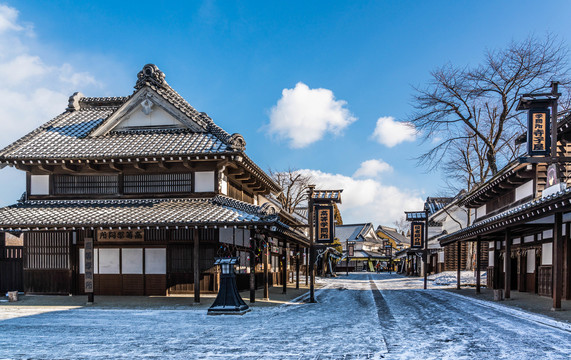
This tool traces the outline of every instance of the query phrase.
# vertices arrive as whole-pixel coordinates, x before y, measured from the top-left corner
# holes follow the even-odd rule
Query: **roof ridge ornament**
[[[241,151],[245,151],[246,146],[246,142],[242,135],[238,133],[233,133],[230,137],[228,141],[230,147],[234,150]]]
[[[141,71],[137,75],[138,79],[134,89],[138,90],[145,86],[154,85],[159,87],[163,87],[166,83],[165,78],[165,74],[154,64],[146,64]]]
[[[74,94],[69,97],[67,111],[75,111],[80,110],[80,100],[85,97],[81,92],[75,92]]]

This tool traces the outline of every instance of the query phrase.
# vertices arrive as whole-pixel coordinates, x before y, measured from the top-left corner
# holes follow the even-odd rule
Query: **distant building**
[[[336,233],[336,237],[340,240],[343,248],[343,258],[337,265],[337,271],[346,271],[347,267],[347,256],[349,260],[349,271],[374,271],[376,264],[381,263],[386,267],[390,258],[385,251],[384,247],[386,243],[376,235],[375,229],[372,223],[357,224],[336,225],[335,229]],[[348,244],[353,246],[354,252],[352,256],[348,256],[347,249]]]

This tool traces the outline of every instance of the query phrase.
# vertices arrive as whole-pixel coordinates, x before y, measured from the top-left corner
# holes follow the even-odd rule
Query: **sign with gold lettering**
[[[84,263],[85,293],[93,293],[94,285],[94,269],[93,238],[84,238]]]
[[[528,115],[528,138],[527,136],[528,152],[529,155],[538,155],[549,156],[551,143],[550,132],[550,113],[549,109],[530,109]]]
[[[118,230],[112,229],[114,230],[97,230],[97,241],[102,242],[113,242],[144,241],[144,230],[140,229],[140,230],[135,229],[131,230]]]
[[[333,212],[334,214],[333,206],[315,206],[316,226],[316,243],[333,243],[334,239],[334,221]]]
[[[411,247],[414,248],[422,248],[424,244],[423,245],[424,237],[424,223],[420,222],[413,222],[411,226]]]

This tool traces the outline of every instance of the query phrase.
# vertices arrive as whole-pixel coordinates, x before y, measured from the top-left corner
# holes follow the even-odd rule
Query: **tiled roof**
[[[377,231],[381,231],[389,237],[396,241],[396,242],[406,244],[410,244],[410,239],[404,235],[403,235],[397,231],[387,227],[379,225],[377,228]]]
[[[146,65],[140,73],[135,93],[128,97],[88,98],[76,93],[70,99],[70,104],[66,111],[47,123],[0,151],[0,161],[47,159],[69,159],[158,156],[173,156],[233,152],[243,149],[244,143],[240,144],[241,135],[231,135],[219,127],[204,113],[198,112],[164,81],[164,74],[153,65]],[[195,131],[176,129],[136,131],[114,131],[96,136],[92,134],[115,112],[146,86],[179,110],[203,131]],[[158,75],[162,82],[148,80]],[[143,73],[147,68],[151,70],[148,76]]]
[[[428,197],[425,202],[425,209],[428,210],[429,216],[432,214],[436,213],[438,211],[443,208],[453,200],[453,198],[449,197]]]
[[[465,240],[487,232],[499,230],[504,227],[510,224],[514,226],[525,223],[539,217],[545,216],[557,209],[561,210],[571,208],[571,188],[567,188],[563,190],[541,199],[533,200],[502,212],[496,215],[477,222],[470,226],[439,238],[440,244],[445,245],[449,244],[458,240]]]
[[[280,225],[277,215],[271,214],[263,208],[222,196],[217,196],[213,198],[187,199],[148,199],[126,200],[49,200],[27,201],[0,209],[0,229],[31,229],[87,227],[134,227],[214,225],[253,225],[257,224]]]
[[[142,131],[112,132],[108,135],[92,137],[87,136],[92,130],[98,126],[112,113],[113,109],[88,108],[77,111],[64,113],[51,122],[6,148],[0,152],[0,159],[16,160],[21,159],[94,159],[119,157],[174,156],[228,152],[231,151],[228,146],[212,134],[206,133],[198,133],[182,129]]]
[[[314,190],[313,195],[313,199],[318,200],[329,200],[333,202],[341,202],[341,192],[344,190]]]

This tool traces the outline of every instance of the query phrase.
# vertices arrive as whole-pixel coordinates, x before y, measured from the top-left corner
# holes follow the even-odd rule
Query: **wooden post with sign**
[[[88,296],[88,304],[92,304],[94,301],[94,255],[93,238],[84,238],[84,284],[85,292]]]
[[[308,212],[308,219],[310,239],[309,258],[310,287],[310,296],[309,303],[315,303],[314,288],[315,281],[314,266],[315,259],[314,254],[314,238],[313,207],[313,196],[315,185],[308,185],[309,189]]]

